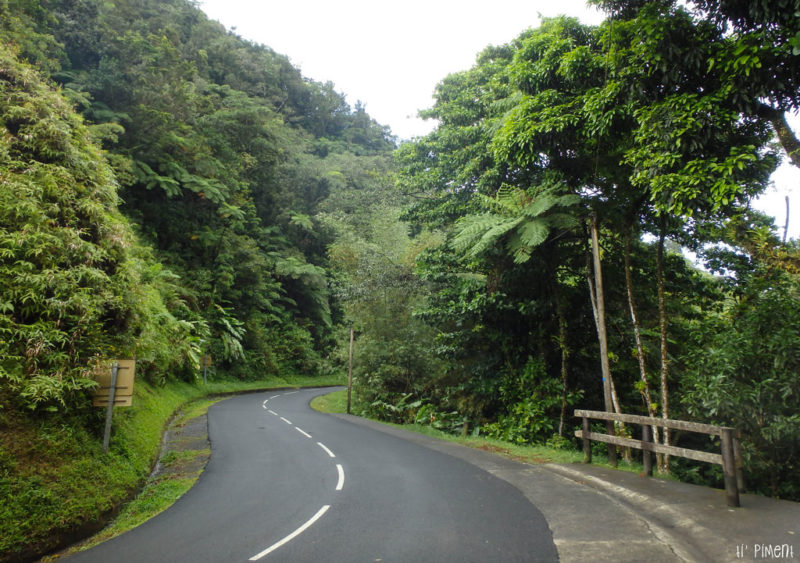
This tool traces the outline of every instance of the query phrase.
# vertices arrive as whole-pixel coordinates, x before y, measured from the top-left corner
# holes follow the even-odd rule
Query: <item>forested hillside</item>
[[[103,177],[90,180],[104,190],[106,204],[116,213],[117,203],[136,231],[124,249],[150,247],[151,259],[143,249],[127,283],[142,295],[132,295],[129,287],[119,287],[118,303],[88,303],[70,319],[47,294],[56,288],[36,287],[36,306],[10,291],[4,304],[15,327],[50,322],[61,336],[41,327],[34,336],[13,330],[5,355],[16,360],[2,364],[10,379],[29,390],[21,393],[32,406],[54,400],[64,403],[55,387],[80,386],[91,359],[108,354],[112,345],[101,340],[115,338],[118,352],[136,356],[145,376],[154,379],[175,376],[193,379],[201,354],[210,354],[220,368],[244,378],[275,371],[320,370],[321,354],[330,343],[332,316],[326,272],[326,247],[332,236],[316,219],[321,203],[334,192],[359,189],[358,177],[370,171],[387,169],[387,155],[394,146],[387,129],[374,123],[359,105],[353,110],[332,87],[305,79],[286,57],[233,36],[187,2],[30,2],[2,8],[10,52],[44,71],[87,124],[52,123],[13,97],[6,123],[13,148],[24,124],[80,137],[91,149]],[[93,215],[57,224],[43,222],[42,228],[70,229],[81,243],[102,243],[89,229],[100,229]],[[40,156],[38,143],[49,142],[47,130],[28,142],[26,158],[50,170],[56,162],[53,155]],[[30,217],[15,211],[17,223],[8,223],[10,237],[26,232]],[[9,241],[11,265],[42,250],[19,248]],[[57,214],[85,204],[79,196],[59,202]],[[46,258],[67,269],[74,264],[59,261],[54,247]],[[33,93],[11,91],[13,96],[32,95],[36,104],[50,105]],[[106,259],[104,275],[115,275],[117,266]],[[5,87],[25,90],[20,81],[8,81]],[[30,194],[47,205],[53,196]],[[57,190],[59,199],[70,197],[66,190]],[[37,275],[48,267],[35,263]],[[43,390],[34,391],[32,375]],[[65,351],[64,342],[77,341]],[[98,145],[107,152],[101,160]]]
[[[138,378],[155,388],[178,380],[197,384],[203,355],[212,357],[214,377],[259,380],[272,376],[333,374],[339,369],[327,358],[342,311],[333,298],[327,249],[337,236],[334,217],[353,203],[383,196],[395,144],[387,127],[377,124],[358,102],[353,108],[332,86],[308,79],[283,56],[231,34],[188,1],[31,1],[0,4],[0,404],[0,488],[3,555],[55,546],[59,538],[36,523],[24,523],[24,514],[62,530],[91,520],[124,497],[136,480],[142,480],[157,451],[142,451],[143,444],[118,444],[112,457],[93,463],[103,428],[99,409],[91,408],[92,370],[103,358],[136,357]],[[59,471],[78,498],[60,507],[50,497],[65,494],[58,486]],[[88,500],[80,490],[107,471],[111,480]],[[82,477],[69,468],[83,464]]]
[[[443,78],[425,115],[439,123],[433,133],[397,147],[390,131],[333,88],[303,76],[287,57],[228,32],[187,0],[28,0],[0,6],[0,426],[54,428],[97,442],[99,419],[90,406],[91,371],[104,357],[136,357],[138,376],[154,387],[178,380],[196,384],[204,354],[212,357],[216,377],[253,380],[272,375],[344,373],[350,326],[356,331],[356,410],[370,416],[565,448],[574,447],[572,409],[582,407],[725,424],[742,429],[748,487],[764,494],[800,500],[800,249],[797,241],[781,239],[771,220],[750,207],[782,157],[800,166],[800,144],[783,117],[800,106],[800,6],[791,1],[765,5],[746,2],[597,0],[610,17],[597,27],[568,18],[551,19],[479,54],[473,67]],[[8,433],[0,444],[0,493],[16,492],[24,462],[39,455]],[[720,485],[719,468],[661,459],[661,470],[688,480]],[[662,434],[661,442],[704,448],[712,444]],[[681,248],[697,253],[698,265],[685,259]]]

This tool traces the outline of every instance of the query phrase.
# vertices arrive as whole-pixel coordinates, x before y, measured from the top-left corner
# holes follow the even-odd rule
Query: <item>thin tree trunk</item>
[[[664,270],[663,265],[664,245],[666,233],[666,218],[662,216],[660,224],[660,229],[657,252],[657,278],[660,334],[660,345],[661,361],[660,374],[662,417],[665,419],[669,418],[668,385],[667,327],[667,322],[664,285]],[[670,462],[669,455],[663,455],[660,471],[665,474],[670,474]],[[670,433],[668,428],[663,428],[663,445],[670,445]]]
[[[618,414],[622,413],[621,408],[613,378],[610,381],[612,403],[614,408],[614,412]],[[613,427],[617,436],[626,437],[631,437],[624,422],[614,421]],[[629,463],[632,461],[631,447],[624,447],[620,446],[619,449],[622,453],[624,459]]]
[[[606,412],[612,412],[611,375],[608,353],[604,294],[598,236],[598,224],[597,217],[593,214],[591,220],[591,229],[594,281],[594,286],[592,294],[600,350],[601,368],[603,380],[604,402]]]
[[[604,292],[603,288],[601,262],[599,250],[597,217],[594,213],[591,218],[591,230],[593,265],[593,274],[591,269],[587,263],[587,273],[589,280],[590,298],[592,305],[598,336],[600,350],[605,412],[612,412],[613,403],[612,396],[612,382],[608,354],[605,314]],[[615,467],[617,463],[616,449],[614,445],[609,444],[608,451],[609,463]],[[606,421],[606,427],[609,434],[615,434],[615,425],[610,421]],[[592,277],[594,281],[592,285]]]
[[[787,237],[788,233],[790,213],[790,202],[789,197],[787,194],[785,197],[786,216],[783,239],[782,240],[783,244],[786,244]]]
[[[561,353],[561,382],[562,386],[561,403],[561,408],[558,432],[560,436],[564,436],[564,423],[566,415],[568,387],[568,365],[569,349],[567,343],[567,324],[562,305],[557,290],[555,296],[559,325],[559,333],[558,342]]]
[[[657,411],[653,403],[646,371],[645,355],[634,297],[633,291],[632,270],[630,258],[631,234],[630,229],[625,236],[624,260],[625,262],[625,275],[628,303],[633,327],[639,367],[640,377],[642,383],[641,392],[646,411],[651,417],[657,417]],[[659,443],[659,427],[653,424],[652,429],[652,438],[654,442]],[[658,465],[661,466],[661,454],[657,453],[657,459]]]
[[[632,322],[638,360],[640,376],[642,383],[641,393],[648,413],[653,417],[655,414],[652,408],[652,400],[646,370],[644,349],[641,337],[641,333],[635,303],[633,292],[632,272],[630,257],[631,235],[629,231],[625,236],[624,258],[625,266],[625,276],[628,304]]]
[[[550,289],[553,302],[555,306],[559,325],[559,330],[557,341],[561,355],[561,406],[558,431],[559,436],[564,436],[564,427],[566,416],[568,388],[568,368],[569,348],[567,342],[567,323],[561,298],[561,293],[558,278],[557,268],[552,267],[552,262],[547,260],[550,284]]]

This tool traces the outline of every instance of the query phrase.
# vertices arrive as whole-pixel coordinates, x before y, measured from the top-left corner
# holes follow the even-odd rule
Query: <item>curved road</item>
[[[244,394],[215,404],[208,412],[212,457],[196,485],[169,509],[134,530],[70,558],[69,562],[245,562],[251,560],[270,562],[440,562],[557,561],[558,557],[548,525],[541,513],[514,486],[463,460],[338,417],[318,413],[307,406],[311,399],[331,389]]]

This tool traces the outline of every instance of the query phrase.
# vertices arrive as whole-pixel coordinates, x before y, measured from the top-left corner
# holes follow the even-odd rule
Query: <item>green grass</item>
[[[325,413],[346,413],[347,403],[347,390],[340,390],[324,395],[317,396],[311,401],[310,406],[317,411]]]
[[[267,389],[332,385],[341,384],[342,379],[331,377],[270,377],[258,382],[214,381],[206,385],[171,382],[161,388],[136,380],[133,407],[115,408],[109,453],[101,451],[105,409],[93,409],[75,413],[34,416],[24,412],[0,411],[0,528],[0,561],[25,559],[56,548],[64,534],[103,521],[111,511],[120,507],[138,493],[141,500],[130,505],[131,515],[114,525],[125,526],[126,519],[168,506],[193,483],[197,476],[189,476],[153,483],[142,489],[157,457],[166,423],[182,407],[187,407],[180,416],[187,420],[200,414],[223,395]]]
[[[494,453],[508,458],[527,463],[535,464],[546,463],[581,463],[583,459],[583,452],[576,449],[562,449],[541,445],[521,445],[482,436],[460,436],[441,431],[428,425],[410,424],[395,424],[377,421],[387,425],[415,432],[438,439]],[[333,413],[344,413],[346,409],[346,390],[341,390],[317,397],[311,402],[311,406],[320,412]],[[634,461],[628,462],[621,458],[616,469],[642,474],[643,470],[641,463]],[[593,465],[611,467],[605,454],[595,450],[593,454]],[[655,475],[658,477],[675,480],[672,476]],[[605,446],[601,446],[598,450],[605,450]]]
[[[192,477],[166,479],[152,484],[148,484],[134,500],[127,504],[111,524],[84,542],[52,558],[45,558],[40,561],[46,563],[50,560],[54,561],[61,557],[85,550],[119,535],[140,525],[169,507],[191,488],[200,474]]]

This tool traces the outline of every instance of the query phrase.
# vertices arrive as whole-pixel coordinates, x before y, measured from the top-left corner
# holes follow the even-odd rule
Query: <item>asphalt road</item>
[[[389,434],[312,410],[308,404],[313,397],[330,391],[323,389],[242,395],[217,403],[207,413],[213,455],[196,485],[172,507],[134,530],[69,558],[69,562],[229,562],[253,560],[275,562],[469,562],[558,561],[550,529],[541,513],[517,488],[470,463]]]

